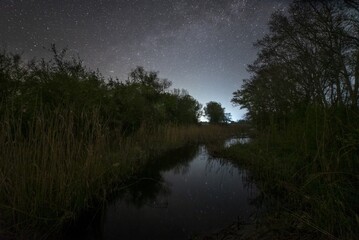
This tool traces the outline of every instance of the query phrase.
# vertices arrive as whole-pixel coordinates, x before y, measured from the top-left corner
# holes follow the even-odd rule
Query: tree
[[[208,118],[210,123],[222,123],[226,121],[225,111],[225,108],[222,108],[221,104],[217,102],[211,101],[212,102],[208,102],[204,108],[204,112],[206,117]]]
[[[197,123],[200,116],[202,115],[201,112],[202,107],[201,104],[190,95],[189,95],[188,91],[184,90],[174,89],[172,94],[169,95],[173,98],[173,103],[171,104],[167,103],[167,114],[173,118],[172,121],[176,123],[184,124],[188,124]]]
[[[27,64],[22,62],[20,56],[0,52],[0,117],[4,115],[6,108],[11,107],[24,119],[24,123],[35,117],[40,110],[49,114],[60,109],[70,110],[76,121],[85,113],[98,112],[101,120],[109,129],[131,134],[142,126],[153,126],[170,123],[181,124],[196,124],[201,114],[202,106],[185,90],[179,90],[167,91],[172,83],[166,79],[159,78],[157,72],[147,71],[142,67],[138,67],[130,72],[127,80],[110,79],[106,82],[100,73],[86,68],[80,58],[66,57],[66,49],[58,51],[53,44],[51,48],[54,57],[49,61],[44,60],[38,61],[32,60]]]
[[[136,68],[132,70],[129,74],[128,79],[126,82],[128,84],[138,84],[142,86],[145,86],[152,89],[157,92],[160,93],[164,92],[167,89],[172,85],[172,83],[166,79],[160,79],[158,76],[158,72],[151,71],[147,72],[143,67],[139,66],[136,67]]]
[[[254,45],[259,48],[258,56],[254,63],[248,66],[248,70],[251,74],[250,78],[246,80],[240,89],[234,92],[232,102],[248,110],[247,117],[259,126],[265,126],[271,123],[284,124],[292,113],[311,105],[327,109],[337,106],[343,106],[358,110],[359,88],[359,31],[355,1],[341,1],[295,1],[290,7],[287,13],[277,12],[273,14],[269,23],[269,33]]]
[[[231,113],[225,113],[225,122],[227,123],[231,123],[232,121],[232,117]]]

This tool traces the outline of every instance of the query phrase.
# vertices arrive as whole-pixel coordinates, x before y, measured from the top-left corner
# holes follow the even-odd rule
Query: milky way
[[[273,11],[285,11],[290,0],[223,0],[201,0],[197,1],[183,0],[178,1],[152,0],[72,0],[2,0],[0,4],[0,47],[10,52],[23,53],[24,59],[47,57],[50,44],[55,43],[58,48],[68,47],[70,55],[79,55],[90,69],[98,69],[106,77],[112,76],[125,79],[129,71],[137,66],[143,66],[149,70],[159,71],[160,77],[167,78],[173,82],[173,87],[186,89],[200,102],[219,101],[230,112],[235,120],[239,119],[244,113],[237,108],[233,108],[230,102],[232,92],[239,88],[243,79],[249,77],[245,67],[255,59],[257,50],[253,47],[253,43],[268,31],[267,23]]]

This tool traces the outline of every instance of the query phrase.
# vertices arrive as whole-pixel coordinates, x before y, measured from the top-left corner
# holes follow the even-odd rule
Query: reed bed
[[[35,115],[27,116],[26,112],[16,113],[10,111],[2,116],[0,123],[0,230],[0,236],[14,238],[45,238],[59,231],[63,225],[76,219],[80,213],[95,204],[104,203],[111,188],[122,184],[130,177],[136,175],[145,165],[147,161],[169,150],[189,144],[222,140],[236,134],[237,128],[229,126],[184,126],[168,125],[151,127],[144,124],[134,134],[127,136],[112,133],[106,125],[106,121],[101,120],[97,110],[75,113],[70,110],[58,109],[52,112],[38,111]]]

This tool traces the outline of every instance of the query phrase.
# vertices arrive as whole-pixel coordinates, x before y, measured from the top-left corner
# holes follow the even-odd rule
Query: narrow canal
[[[189,239],[221,229],[236,221],[246,221],[257,210],[250,203],[258,194],[256,186],[248,181],[247,172],[222,159],[211,157],[205,145],[189,147],[174,151],[156,161],[152,161],[143,174],[138,180],[121,191],[114,201],[110,202],[101,216],[82,234],[81,239]],[[227,140],[226,146],[236,142]]]

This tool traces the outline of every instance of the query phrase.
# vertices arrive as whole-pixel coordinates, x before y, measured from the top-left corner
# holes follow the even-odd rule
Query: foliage
[[[244,81],[243,87],[235,92],[232,102],[248,110],[247,118],[261,131],[254,142],[247,148],[234,150],[232,157],[246,159],[245,161],[260,181],[264,192],[278,201],[281,215],[288,215],[280,224],[293,228],[323,234],[324,238],[354,239],[357,235],[358,223],[358,181],[359,161],[358,157],[359,81],[359,28],[358,19],[359,9],[356,1],[295,1],[289,8],[288,14],[277,12],[273,14],[269,23],[270,32],[255,44],[260,49],[256,61],[248,67],[251,77]]]
[[[10,107],[19,114],[26,118],[31,118],[40,109],[52,110],[58,108],[71,109],[77,115],[84,111],[99,110],[102,123],[109,122],[108,126],[113,130],[118,129],[127,133],[132,133],[143,124],[150,125],[157,125],[166,123],[187,124],[196,124],[201,113],[201,105],[191,96],[185,90],[180,94],[176,91],[171,92],[167,90],[171,86],[171,82],[165,79],[160,79],[157,72],[145,71],[143,67],[138,67],[130,72],[127,80],[123,82],[116,79],[105,80],[99,72],[92,71],[83,66],[82,60],[73,58],[69,60],[66,56],[66,49],[59,52],[53,45],[51,50],[54,58],[49,61],[42,60],[38,62],[32,61],[26,64],[22,62],[20,55],[12,55],[5,52],[0,54],[0,97],[1,101],[0,114]]]
[[[204,112],[207,117],[208,118],[210,123],[221,123],[226,122],[226,119],[225,108],[222,108],[221,104],[217,102],[212,101],[207,103],[204,109]]]
[[[297,1],[290,7],[288,16],[281,12],[277,12],[273,15],[269,24],[270,32],[255,45],[260,48],[257,60],[247,68],[253,76],[246,80],[242,88],[234,93],[232,102],[248,109],[248,118],[260,125],[267,125],[271,121],[285,121],[287,115],[299,109],[304,110],[307,105],[319,105],[324,108],[347,107],[358,111],[359,71],[359,25],[356,17],[359,11],[342,1],[327,1],[307,2]]]

